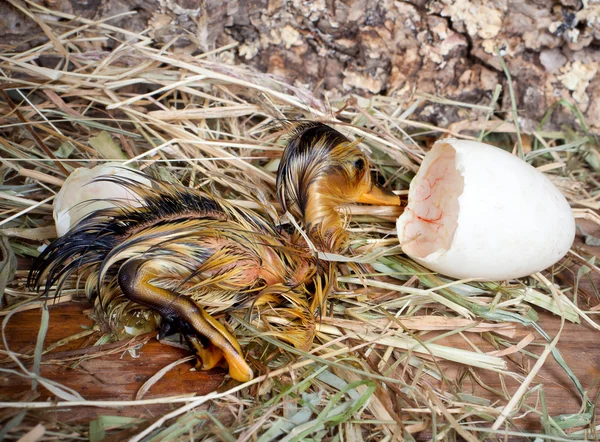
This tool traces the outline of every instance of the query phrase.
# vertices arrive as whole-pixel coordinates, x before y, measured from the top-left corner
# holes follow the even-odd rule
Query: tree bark
[[[174,45],[190,52],[206,51],[237,42],[235,50],[218,55],[227,62],[247,64],[282,77],[291,84],[305,86],[331,98],[354,93],[366,97],[378,94],[392,96],[410,105],[417,95],[431,94],[466,103],[489,104],[497,84],[504,86],[498,103],[501,110],[508,111],[513,106],[498,54],[502,54],[511,75],[521,127],[533,131],[548,113],[546,128],[581,128],[575,112],[567,106],[556,105],[563,100],[580,110],[591,130],[600,133],[600,0],[539,0],[516,2],[505,0],[411,0],[407,1],[325,0],[45,0],[44,6],[92,18],[103,18],[134,9],[138,14],[110,22],[137,32],[150,27],[150,34],[160,45],[178,38]],[[8,3],[0,5],[0,41],[14,49],[24,49],[45,36],[38,26]],[[458,108],[425,102],[417,109],[417,118],[443,127],[465,117]]]

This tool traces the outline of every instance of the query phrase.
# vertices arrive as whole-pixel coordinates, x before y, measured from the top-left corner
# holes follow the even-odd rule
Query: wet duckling
[[[78,274],[79,281],[85,281],[85,294],[96,307],[96,316],[115,325],[122,316],[143,314],[145,319],[159,327],[161,336],[176,331],[182,333],[196,352],[200,369],[209,369],[226,360],[232,378],[243,382],[252,379],[253,373],[235,337],[214,315],[245,308],[255,313],[267,312],[284,318],[298,326],[275,335],[299,347],[311,345],[315,321],[335,280],[335,263],[320,263],[302,235],[285,231],[255,211],[240,207],[204,192],[151,179],[150,186],[125,177],[107,176],[98,179],[118,183],[139,196],[142,207],[117,207],[94,211],[46,248],[34,265],[29,276],[29,285],[48,294],[53,286],[57,295],[70,275]],[[281,206],[300,221],[310,241],[320,251],[341,253],[348,248],[348,236],[338,209],[343,204],[359,202],[383,205],[400,205],[400,197],[375,185],[371,179],[368,160],[355,144],[333,128],[317,122],[301,122],[293,125],[277,174],[276,189]]]

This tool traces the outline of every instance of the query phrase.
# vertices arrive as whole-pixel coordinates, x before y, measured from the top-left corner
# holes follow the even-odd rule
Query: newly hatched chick
[[[254,376],[235,337],[212,315],[242,308],[281,316],[298,326],[277,336],[297,346],[310,345],[314,322],[321,310],[337,273],[333,263],[319,263],[302,235],[286,233],[255,211],[239,207],[201,191],[152,180],[149,186],[125,177],[110,176],[99,179],[119,183],[140,197],[141,207],[119,207],[97,210],[86,216],[65,235],[56,240],[40,255],[29,276],[29,284],[48,294],[54,285],[56,295],[68,278],[75,273],[84,282],[88,299],[96,304],[97,315],[119,316],[145,306],[158,314],[161,335],[179,330],[196,351],[201,369],[209,369],[226,359],[231,377],[240,381],[249,381]],[[311,242],[321,251],[341,253],[346,249],[348,236],[338,209],[340,205],[358,202],[385,205],[400,205],[400,198],[372,183],[367,159],[354,143],[332,128],[318,122],[302,122],[293,125],[277,174],[277,195],[284,210],[288,210],[300,220]]]

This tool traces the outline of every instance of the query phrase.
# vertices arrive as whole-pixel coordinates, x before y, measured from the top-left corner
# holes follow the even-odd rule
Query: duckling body
[[[55,284],[57,294],[68,277],[75,273],[84,281],[88,298],[97,305],[98,315],[145,306],[160,315],[161,334],[180,330],[195,350],[204,370],[213,367],[223,358],[228,362],[230,376],[242,382],[251,379],[253,374],[236,339],[213,315],[241,308],[266,309],[301,325],[296,333],[284,333],[280,337],[299,347],[312,340],[312,324],[333,282],[331,267],[318,262],[301,235],[289,235],[256,212],[238,207],[200,191],[152,180],[152,186],[144,186],[132,179],[113,177],[100,178],[129,188],[139,195],[142,207],[119,207],[92,212],[65,235],[52,243],[41,255],[30,274],[30,283],[39,288],[45,281],[45,293]],[[278,171],[277,190],[282,206],[301,217],[310,238],[320,250],[340,252],[347,245],[343,224],[336,209],[341,203],[360,201],[367,193],[379,196],[376,203],[399,204],[399,198],[372,185],[364,155],[340,133],[320,123],[306,123],[295,126]],[[339,159],[333,154],[337,147]]]

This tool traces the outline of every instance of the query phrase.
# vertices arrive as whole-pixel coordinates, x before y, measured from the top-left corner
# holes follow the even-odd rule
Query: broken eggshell
[[[550,267],[563,257],[571,247],[575,234],[575,223],[570,206],[562,194],[541,172],[517,157],[500,149],[483,143],[453,139],[445,139],[437,142],[425,157],[420,169],[410,185],[407,208],[397,222],[398,236],[404,252],[423,266],[445,275],[457,278],[479,278],[487,280],[505,280],[526,276]]]
[[[141,204],[137,195],[119,184],[107,181],[93,181],[101,176],[111,176],[124,177],[147,185],[151,185],[150,181],[141,174],[133,169],[122,166],[117,163],[110,163],[98,166],[91,169],[85,168],[77,168],[66,179],[55,199],[53,213],[58,237],[65,234],[84,217],[93,211],[123,205],[134,207],[139,207]]]

